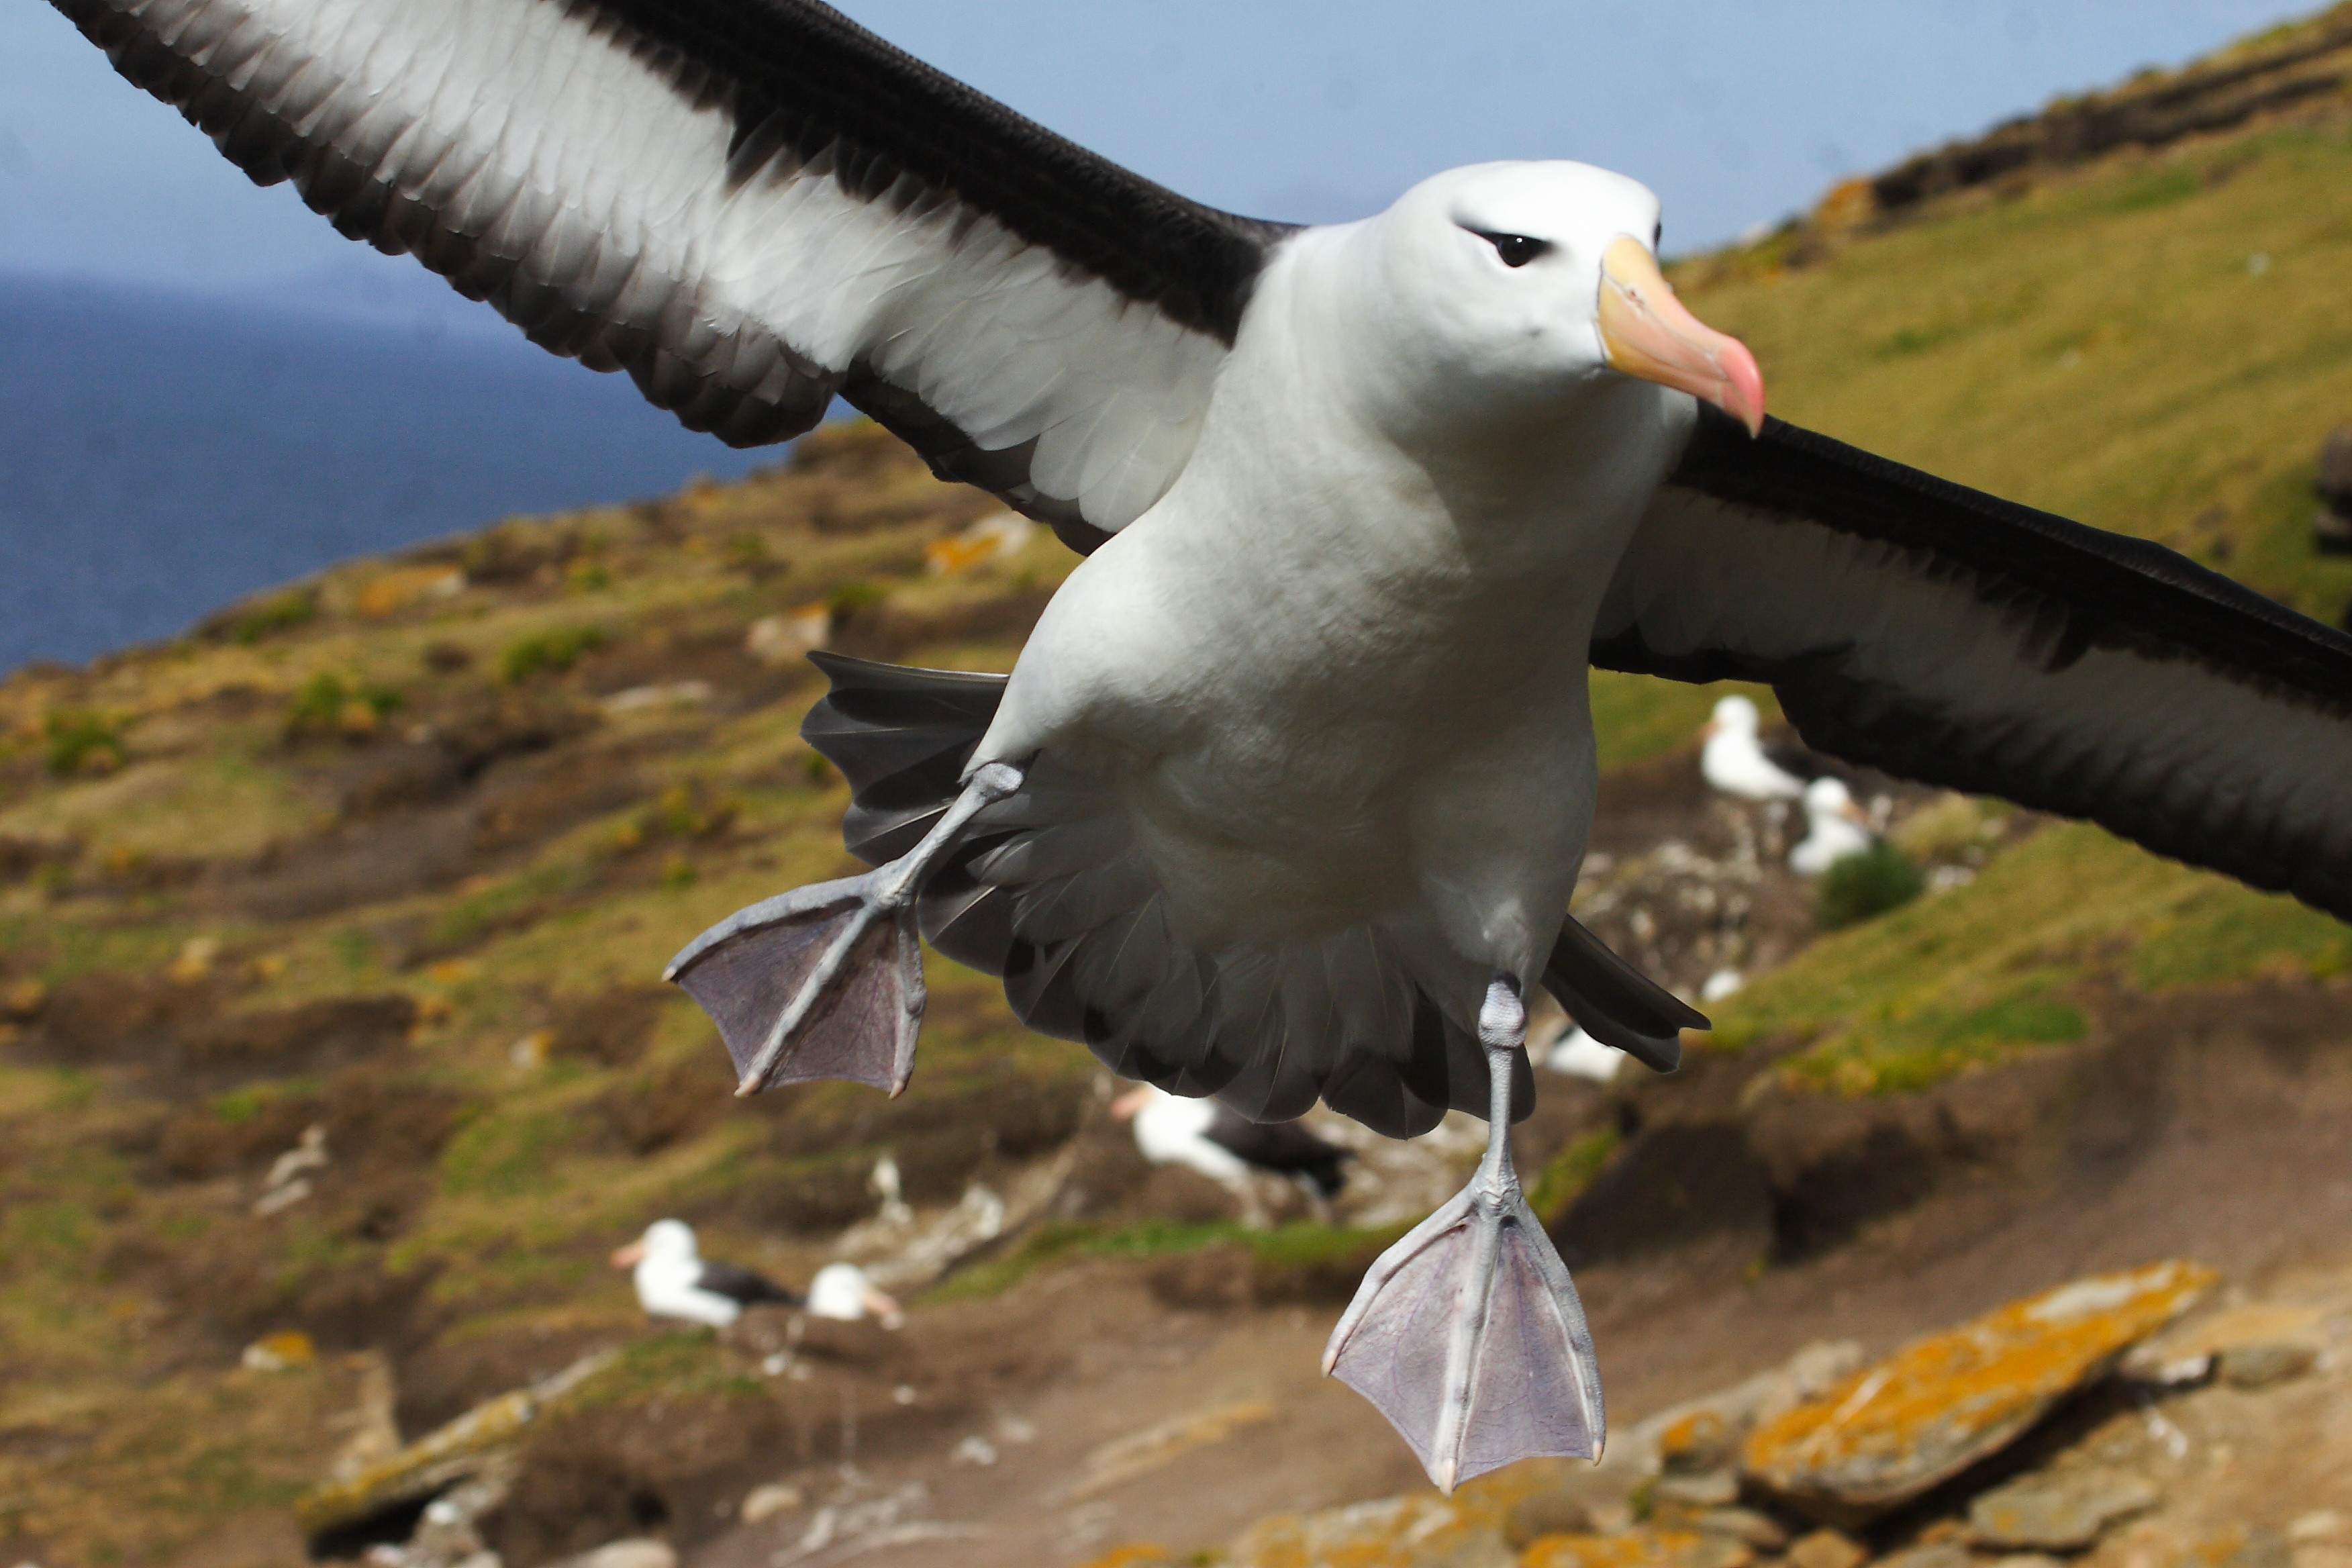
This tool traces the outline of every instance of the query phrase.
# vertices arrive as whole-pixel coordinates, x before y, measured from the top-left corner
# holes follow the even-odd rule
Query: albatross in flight
[[[1522,1042],[1529,991],[1548,987],[1589,1034],[1663,1070],[1700,1018],[1565,917],[1595,802],[1587,667],[1767,683],[1809,746],[1859,765],[2099,822],[2160,852],[2352,914],[2352,641],[2162,549],[1980,495],[1767,417],[1755,360],[1682,307],[1658,270],[1658,200],[1635,182],[1573,162],[1495,163],[1435,175],[1364,222],[1296,228],[1210,210],[1071,144],[806,0],[54,0],[131,80],[176,106],[257,181],[288,181],[344,234],[417,258],[552,351],[631,375],[653,402],[738,445],[792,437],[842,396],[910,442],[941,475],[984,487],[1087,555],[1049,605],[1009,679],[819,658],[833,684],[805,731],[852,782],[847,841],[877,870],[756,904],[691,943],[670,972],[715,1016],[748,1090],[820,1076],[904,1086],[923,1003],[919,940],[996,974],[1031,1026],[1086,1042],[1115,1072],[1277,1121],[1321,1100],[1391,1136],[1413,1136],[1457,1106],[1489,1117],[1488,1152],[1468,1186],[1379,1260],[1329,1341],[1326,1367],[1372,1398],[1444,1488],[1525,1455],[1596,1453],[1606,1429],[1594,1354],[1569,1275],[1521,1196],[1504,1133],[1534,1095]]]

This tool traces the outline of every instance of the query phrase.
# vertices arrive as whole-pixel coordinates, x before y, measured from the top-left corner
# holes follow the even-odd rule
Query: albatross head
[[[1422,363],[1452,364],[1467,382],[1542,404],[1627,376],[1671,387],[1717,405],[1753,431],[1760,429],[1764,400],[1760,372],[1744,344],[1699,322],[1677,300],[1658,268],[1659,204],[1654,195],[1633,180],[1571,161],[1476,164],[1435,176],[1412,188],[1361,231],[1375,242],[1381,284],[1413,326]]]
[[[691,1262],[697,1258],[697,1242],[693,1230],[683,1222],[672,1218],[655,1221],[638,1240],[615,1251],[609,1259],[615,1268],[632,1268],[648,1258],[662,1265]]]

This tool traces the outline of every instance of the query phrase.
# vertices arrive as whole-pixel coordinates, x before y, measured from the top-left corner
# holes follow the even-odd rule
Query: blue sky
[[[889,38],[1085,143],[1202,200],[1272,217],[1334,220],[1374,210],[1419,176],[1462,163],[1504,156],[1579,156],[1641,177],[1664,197],[1669,250],[1712,243],[1804,205],[1832,180],[2150,64],[2172,64],[2299,9],[2273,0],[1502,0],[1445,6],[1424,0],[848,0],[845,9]],[[0,268],[244,292],[341,309],[418,310],[441,298],[413,269],[343,243],[282,190],[254,191],[171,112],[128,89],[42,0],[0,0]]]

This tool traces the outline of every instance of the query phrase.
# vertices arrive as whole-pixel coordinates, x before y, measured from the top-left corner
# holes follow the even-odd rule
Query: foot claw
[[[749,907],[702,934],[675,959],[665,974],[690,994],[717,1024],[740,1077],[738,1096],[792,1082],[836,1078],[864,1082],[898,1095],[907,1084],[924,1003],[919,945],[910,901],[877,872],[802,889]]]

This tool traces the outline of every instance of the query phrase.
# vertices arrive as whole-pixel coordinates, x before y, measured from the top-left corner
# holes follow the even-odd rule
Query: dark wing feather
[[[1343,1166],[1351,1152],[1295,1122],[1261,1123],[1250,1121],[1221,1105],[1202,1136],[1257,1169],[1285,1174],[1307,1176],[1326,1197],[1335,1195],[1345,1184]]]
[[[775,1302],[792,1306],[801,1306],[804,1299],[752,1270],[735,1265],[702,1258],[696,1282],[698,1288],[747,1305],[762,1302]]]
[[[1483,1113],[1490,1103],[1486,1060],[1476,1039],[1369,933],[1342,933],[1317,952],[1195,953],[1173,944],[1150,886],[1138,886],[1118,821],[1087,815],[1102,803],[1056,798],[1050,757],[1034,766],[1020,795],[988,812],[926,885],[918,910],[923,936],[945,954],[1003,978],[1009,1002],[1029,1027],[1087,1044],[1113,1070],[1188,1096],[1215,1095],[1251,1119],[1296,1117],[1316,1100],[1393,1137],[1425,1133],[1451,1106]],[[852,852],[876,865],[908,849],[957,795],[961,774],[996,710],[1005,677],[907,668],[829,653],[812,656],[833,684],[804,721],[803,735],[844,773],[854,791],[844,836]],[[1640,1045],[1653,1065],[1666,1059],[1675,1029],[1706,1023],[1570,921],[1545,980],[1600,1037]],[[1533,1076],[1523,1052],[1514,1064],[1514,1119],[1533,1110]]]
[[[132,81],[179,109],[257,183],[289,181],[344,235],[416,258],[552,351],[630,374],[652,402],[738,446],[779,441],[809,428],[841,395],[910,440],[942,474],[983,485],[1087,549],[1156,500],[1188,458],[1208,392],[1270,247],[1287,230],[1200,206],[1085,151],[908,57],[814,0],[52,0]]]
[[[1986,496],[1771,419],[1759,439],[1706,409],[1680,464],[1651,507],[1604,601],[1591,653],[1595,665],[1693,680],[1769,680],[1808,745],[1853,763],[2099,823],[2155,850],[2352,917],[2352,640],[2168,551]]]

